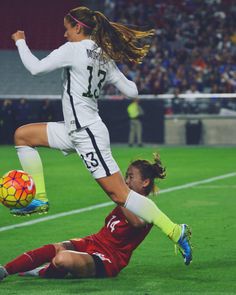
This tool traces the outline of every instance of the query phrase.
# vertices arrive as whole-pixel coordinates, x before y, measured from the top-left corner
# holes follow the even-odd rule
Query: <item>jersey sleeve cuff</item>
[[[21,44],[26,44],[26,43],[25,39],[20,39],[16,41],[15,44],[17,46],[19,46]]]

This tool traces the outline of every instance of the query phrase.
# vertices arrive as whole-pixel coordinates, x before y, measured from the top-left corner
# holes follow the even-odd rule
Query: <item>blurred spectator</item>
[[[31,113],[29,102],[24,98],[22,98],[13,106],[15,107],[14,110],[16,126],[16,128],[23,125],[28,123],[32,120],[30,120],[32,114]]]
[[[144,114],[144,112],[139,103],[139,100],[137,99],[133,99],[133,100],[128,106],[127,110],[130,121],[129,140],[129,145],[131,148],[134,144],[136,139],[139,147],[143,146],[142,145],[142,122],[141,120]]]
[[[179,114],[183,112],[183,99],[179,98],[180,91],[179,88],[176,88],[174,91],[174,97],[172,99],[172,110],[174,114]]]
[[[53,120],[53,108],[52,106],[53,102],[48,99],[42,101],[42,104],[40,112],[40,119],[39,117],[40,122],[49,122]]]
[[[196,102],[197,98],[197,96],[196,95],[200,93],[197,89],[197,88],[196,84],[193,84],[189,87],[191,88],[187,90],[186,93],[186,94],[190,94],[189,95],[186,99],[187,102],[192,103]]]
[[[13,142],[13,138],[15,127],[15,123],[13,111],[13,105],[12,100],[6,99],[2,101],[0,101],[0,143],[3,144],[10,144]]]

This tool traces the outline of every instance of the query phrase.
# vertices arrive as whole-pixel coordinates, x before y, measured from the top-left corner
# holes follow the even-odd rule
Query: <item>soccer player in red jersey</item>
[[[120,206],[116,206],[105,219],[105,224],[98,233],[82,238],[72,239],[68,241],[64,242],[46,245],[42,247],[25,253],[8,263],[4,267],[0,265],[0,280],[9,275],[20,273],[24,275],[38,276],[48,278],[64,278],[68,273],[78,278],[99,277],[114,277],[129,263],[132,253],[145,238],[151,229],[153,224],[148,224],[125,208]],[[155,191],[154,179],[163,179],[165,176],[165,168],[163,168],[158,154],[154,154],[154,163],[144,160],[137,160],[132,162],[129,166],[126,173],[126,182],[129,188],[145,196]]]

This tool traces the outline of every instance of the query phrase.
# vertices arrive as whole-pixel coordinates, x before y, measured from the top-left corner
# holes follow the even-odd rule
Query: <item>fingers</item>
[[[21,31],[20,30],[16,31],[13,35],[12,33],[11,37],[15,42],[20,39],[25,39],[25,35],[24,31]]]

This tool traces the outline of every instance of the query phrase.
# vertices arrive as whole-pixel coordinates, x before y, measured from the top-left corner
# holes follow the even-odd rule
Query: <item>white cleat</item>
[[[6,277],[8,276],[8,273],[4,267],[0,265],[0,281],[1,281]]]

